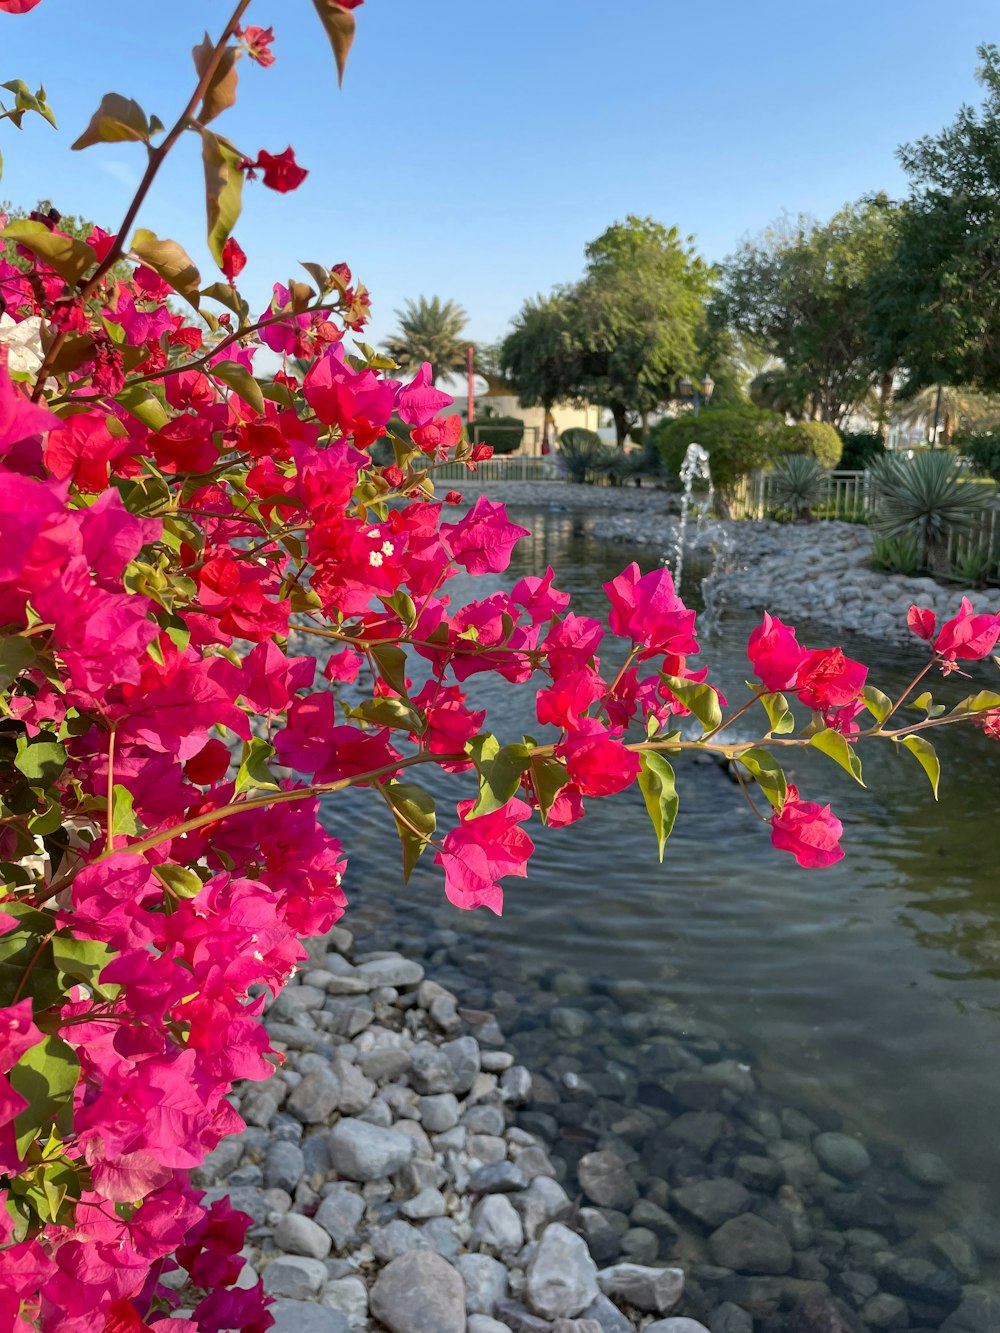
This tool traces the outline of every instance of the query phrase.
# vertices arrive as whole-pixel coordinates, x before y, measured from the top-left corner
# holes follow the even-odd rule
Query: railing
[[[537,482],[557,480],[559,475],[557,467],[551,456],[546,458],[526,455],[504,455],[476,464],[476,472],[471,472],[462,464],[447,464],[434,470],[433,475],[435,482],[458,482],[487,484],[511,481],[528,481]]]
[[[953,532],[949,541],[948,551],[950,567],[954,574],[967,582],[1000,581],[1000,504],[996,504],[991,508],[981,511],[973,520],[973,524],[967,532]]]

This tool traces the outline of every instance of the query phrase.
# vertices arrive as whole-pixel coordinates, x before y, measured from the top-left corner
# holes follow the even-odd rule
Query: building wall
[[[516,417],[524,420],[526,429],[523,449],[519,452],[536,453],[543,435],[544,411],[541,407],[522,408],[515,395],[492,395],[478,399],[476,404],[479,415],[487,402],[495,415]],[[577,407],[559,404],[554,407],[552,414],[559,435],[568,428],[582,428],[595,431],[600,430],[605,410],[595,406]]]

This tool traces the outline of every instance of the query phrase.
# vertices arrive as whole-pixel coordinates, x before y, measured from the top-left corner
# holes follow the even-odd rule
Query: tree
[[[462,372],[465,366],[469,340],[462,335],[468,319],[463,308],[451,300],[442,301],[436,296],[429,300],[424,297],[408,301],[404,310],[395,312],[400,322],[400,333],[387,341],[387,350],[405,372],[415,372],[423,362],[430,362],[433,382],[439,377]]]
[[[967,386],[955,386],[944,384],[932,384],[920,390],[911,389],[902,396],[896,411],[896,418],[905,425],[916,426],[922,422],[927,424],[929,439],[936,424],[941,434],[945,447],[949,446],[956,431],[963,426],[968,430],[995,425],[1000,419],[1000,402]],[[931,444],[938,444],[938,438],[931,438]]]
[[[978,48],[981,65],[977,75],[987,91],[981,109],[963,105],[951,126],[899,149],[898,156],[911,181],[911,196],[898,213],[889,260],[870,286],[870,325],[883,361],[905,365],[908,390],[941,383],[970,385],[985,391],[1000,391],[1000,153],[1000,53],[995,45]]]
[[[651,219],[629,216],[624,223],[615,223],[587,247],[587,269],[584,279],[572,292],[570,304],[580,356],[578,396],[610,408],[620,449],[630,429],[637,421],[672,397],[677,377],[685,373],[701,377],[698,362],[698,336],[703,325],[713,272],[697,254],[690,239],[682,239],[676,228],[668,229]]]
[[[548,419],[555,402],[575,396],[578,391],[580,379],[580,361],[579,348],[574,336],[572,298],[566,291],[558,291],[547,297],[542,295],[526,300],[514,321],[514,326],[499,346],[495,359],[500,375],[514,388],[523,406],[541,406],[546,414],[542,440],[548,444]]]
[[[93,232],[95,224],[79,216],[60,213],[50,199],[38,201],[34,210],[29,210],[6,201],[0,201],[0,215],[6,215],[10,221],[29,220],[40,221],[77,240],[85,241]],[[0,257],[25,273],[30,267],[30,261],[17,253],[17,247],[0,239]],[[111,276],[119,282],[128,280],[132,273],[131,266],[119,260],[111,269]]]
[[[866,399],[876,379],[892,368],[879,361],[867,321],[867,285],[886,260],[892,237],[894,206],[882,195],[847,206],[824,225],[804,216],[775,224],[756,240],[746,242],[723,266],[721,284],[713,306],[736,332],[761,346],[784,363],[781,374],[768,373],[778,394],[761,394],[761,401],[797,403],[801,412],[838,426]]]

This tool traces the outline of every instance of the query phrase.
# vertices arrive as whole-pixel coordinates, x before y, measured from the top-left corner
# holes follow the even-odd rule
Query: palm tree
[[[408,300],[404,310],[395,312],[400,322],[400,333],[387,341],[387,351],[405,372],[415,372],[423,362],[430,362],[433,382],[439,377],[462,372],[465,366],[469,340],[462,335],[468,319],[463,308],[451,300],[442,301],[437,297],[429,299],[421,297],[416,301]]]
[[[956,430],[963,424],[968,428],[994,426],[1000,418],[1000,398],[982,393],[971,386],[929,385],[896,403],[896,416],[903,424],[913,426],[926,423],[929,436],[933,433],[934,421],[942,430],[945,446],[949,445]]]

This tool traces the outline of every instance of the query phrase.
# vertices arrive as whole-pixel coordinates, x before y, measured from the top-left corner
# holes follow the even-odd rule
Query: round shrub
[[[787,428],[779,415],[766,410],[750,406],[714,408],[701,412],[697,418],[692,414],[657,424],[650,433],[659,448],[667,475],[676,480],[687,448],[692,443],[698,443],[709,452],[712,478],[716,487],[724,490],[746,474],[771,463],[786,452],[804,452],[800,449],[786,448],[784,441]]]
[[[1000,431],[988,430],[958,432],[954,440],[959,453],[969,459],[975,472],[984,476],[990,476],[1000,484]]]
[[[808,421],[785,427],[785,432],[782,453],[815,458],[820,467],[830,470],[836,468],[841,459],[843,448],[841,437],[833,426],[826,422]]]

